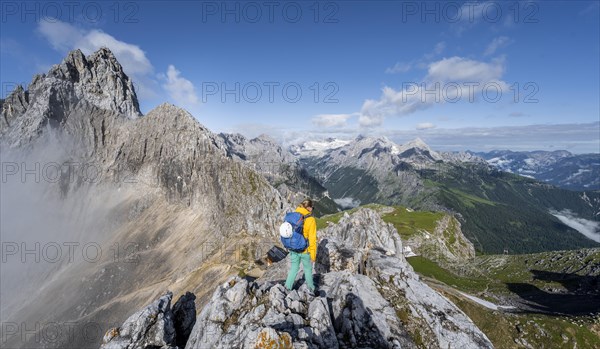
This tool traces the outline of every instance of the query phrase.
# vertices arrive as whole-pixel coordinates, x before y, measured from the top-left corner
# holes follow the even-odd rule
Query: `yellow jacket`
[[[311,216],[305,219],[303,227],[303,236],[307,239],[309,244],[306,250],[301,253],[309,253],[312,262],[316,261],[317,241],[316,226],[316,222],[315,218]],[[299,206],[295,211],[303,215],[306,215],[310,213],[308,210],[301,206]]]

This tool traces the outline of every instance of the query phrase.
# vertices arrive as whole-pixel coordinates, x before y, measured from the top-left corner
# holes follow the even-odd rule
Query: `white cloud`
[[[382,116],[372,115],[368,115],[362,114],[359,118],[359,126],[362,127],[370,128],[371,127],[380,126],[383,122],[384,117]]]
[[[385,102],[372,100],[370,99],[365,101],[361,110],[359,118],[359,126],[367,128],[378,126],[382,124],[385,117],[384,111],[383,110]]]
[[[505,36],[499,36],[501,37],[494,38],[490,44],[489,44],[484,52],[484,56],[488,56],[493,54],[499,49],[507,46],[512,43],[512,40]]]
[[[349,209],[357,207],[360,205],[360,200],[354,199],[351,197],[346,197],[344,198],[334,199],[334,202],[340,206],[344,209]]]
[[[312,118],[312,123],[317,126],[330,128],[335,127],[345,127],[347,124],[347,120],[355,114],[320,114]]]
[[[76,43],[82,40],[84,36],[84,32],[69,24],[55,19],[48,18],[40,21],[38,25],[38,32],[42,34],[49,42],[55,50],[62,51],[67,51],[76,47]]]
[[[570,227],[576,230],[588,238],[596,242],[600,242],[600,223],[593,221],[584,219],[578,217],[569,210],[564,210],[559,212],[553,211],[552,210],[551,214],[558,218],[561,222]]]
[[[478,61],[455,56],[430,63],[428,67],[428,72],[422,82],[405,82],[399,91],[386,85],[382,90],[382,96],[377,100],[369,99],[364,102],[360,111],[359,124],[364,127],[372,127],[381,125],[387,116],[404,116],[437,104],[449,102],[465,101],[474,102],[486,88],[486,97],[491,96],[498,92],[503,93],[508,90],[508,84],[501,80],[505,70],[504,57],[497,58],[489,62]]]
[[[428,73],[428,80],[443,82],[486,82],[500,79],[504,71],[504,59],[497,59],[489,63],[469,59],[455,56],[450,58],[445,58],[439,61],[430,63]]]
[[[110,35],[97,30],[92,30],[84,37],[84,41],[79,46],[83,52],[92,52],[97,50],[101,47],[108,47],[123,66],[124,69],[130,74],[136,75],[150,73],[153,69],[152,65],[145,55],[145,52],[140,49],[139,46],[123,42],[116,39]]]
[[[430,60],[437,56],[438,56],[444,51],[446,47],[446,43],[444,42],[438,42],[434,47],[433,51],[429,53],[424,54],[423,58],[426,60]]]
[[[446,43],[444,42],[439,42],[435,45],[434,50],[434,52],[436,55],[441,54],[444,50],[446,46]]]
[[[412,69],[413,63],[411,62],[406,63],[404,62],[398,62],[392,67],[388,67],[385,72],[385,73],[390,74],[403,73],[407,72]]]
[[[40,20],[38,30],[49,42],[55,50],[63,52],[75,49],[80,49],[84,54],[88,55],[102,47],[106,47],[110,49],[121,64],[125,72],[129,75],[142,75],[151,73],[153,68],[145,53],[139,46],[118,40],[112,36],[101,31],[95,29],[87,31],[56,19]]]
[[[165,81],[162,86],[174,101],[188,106],[196,104],[198,100],[193,83],[182,77],[172,64],[165,74],[155,74],[153,66],[143,50],[137,45],[122,41],[102,31],[95,29],[89,30],[83,29],[56,19],[49,18],[40,21],[37,30],[50,44],[56,51],[65,52],[75,49],[80,49],[86,56],[103,47],[109,48],[123,67],[125,73],[132,78],[136,91],[140,98],[154,99],[161,96],[156,91],[160,86],[158,78]]]
[[[171,98],[177,103],[185,105],[194,105],[198,103],[198,98],[196,94],[195,88],[192,82],[180,76],[180,71],[177,70],[173,65],[169,65],[167,71],[165,79],[165,83],[163,85],[164,89],[168,92]]]
[[[500,1],[488,0],[490,1],[468,1],[464,2],[456,16],[457,21],[451,26],[459,37],[465,32],[474,28],[481,24],[485,24],[486,29],[490,29],[495,32],[503,28],[513,27],[516,22],[514,16],[514,12],[508,4],[508,2],[504,3]]]
[[[430,122],[424,122],[426,123],[421,123],[417,124],[416,129],[418,130],[422,130],[431,129],[436,127],[437,126]]]
[[[399,62],[395,63],[393,67],[388,67],[385,71],[385,73],[390,74],[404,73],[409,71],[414,68],[418,68],[422,69],[427,67],[429,61],[435,57],[440,55],[444,51],[446,47],[446,42],[437,42],[432,51],[423,55],[421,58],[407,62]]]

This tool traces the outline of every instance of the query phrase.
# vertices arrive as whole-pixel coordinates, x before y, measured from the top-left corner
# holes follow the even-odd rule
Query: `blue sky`
[[[0,41],[2,97],[18,83],[28,83],[33,74],[45,72],[71,49],[81,48],[87,55],[102,45],[110,47],[135,82],[143,113],[166,101],[187,108],[200,122],[216,132],[239,132],[252,137],[265,132],[284,142],[332,136],[348,138],[361,134],[384,135],[400,143],[419,136],[437,150],[537,149],[565,149],[575,152],[600,152],[600,9],[598,1],[491,1],[471,2],[393,1],[197,2],[187,1],[109,2],[3,2]]]

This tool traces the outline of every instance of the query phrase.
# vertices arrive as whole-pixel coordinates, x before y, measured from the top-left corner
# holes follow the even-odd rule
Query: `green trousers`
[[[300,262],[302,262],[305,278],[306,284],[311,291],[315,290],[312,273],[312,264],[309,253],[298,253],[291,251],[289,253],[290,255],[291,265],[286,281],[285,285],[286,289],[291,290],[293,286],[296,276],[299,270]]]

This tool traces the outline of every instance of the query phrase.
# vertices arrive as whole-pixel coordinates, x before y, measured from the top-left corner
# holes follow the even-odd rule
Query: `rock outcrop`
[[[462,263],[471,260],[475,257],[475,250],[473,245],[464,235],[462,231],[460,222],[454,217],[449,214],[445,214],[436,222],[436,226],[432,231],[420,230],[414,233],[404,241],[404,245],[410,247],[411,251],[418,255],[422,255],[431,260],[438,262],[442,265]]]
[[[402,244],[394,227],[382,221],[374,210],[360,209],[354,214],[343,217],[339,223],[321,231],[316,270],[318,289],[315,295],[311,294],[301,280],[296,280],[296,287],[288,292],[282,284],[287,272],[286,260],[274,264],[261,278],[252,281],[237,276],[220,285],[200,313],[186,345],[185,349],[216,348],[474,348],[493,348],[492,344],[464,313],[448,300],[422,282],[402,256]]]
[[[107,331],[103,339],[103,343],[100,348],[105,349],[153,348],[174,348],[185,343],[196,320],[195,296],[189,293],[183,296],[171,307],[172,293],[168,292],[150,305],[132,315],[119,328],[112,328]]]

